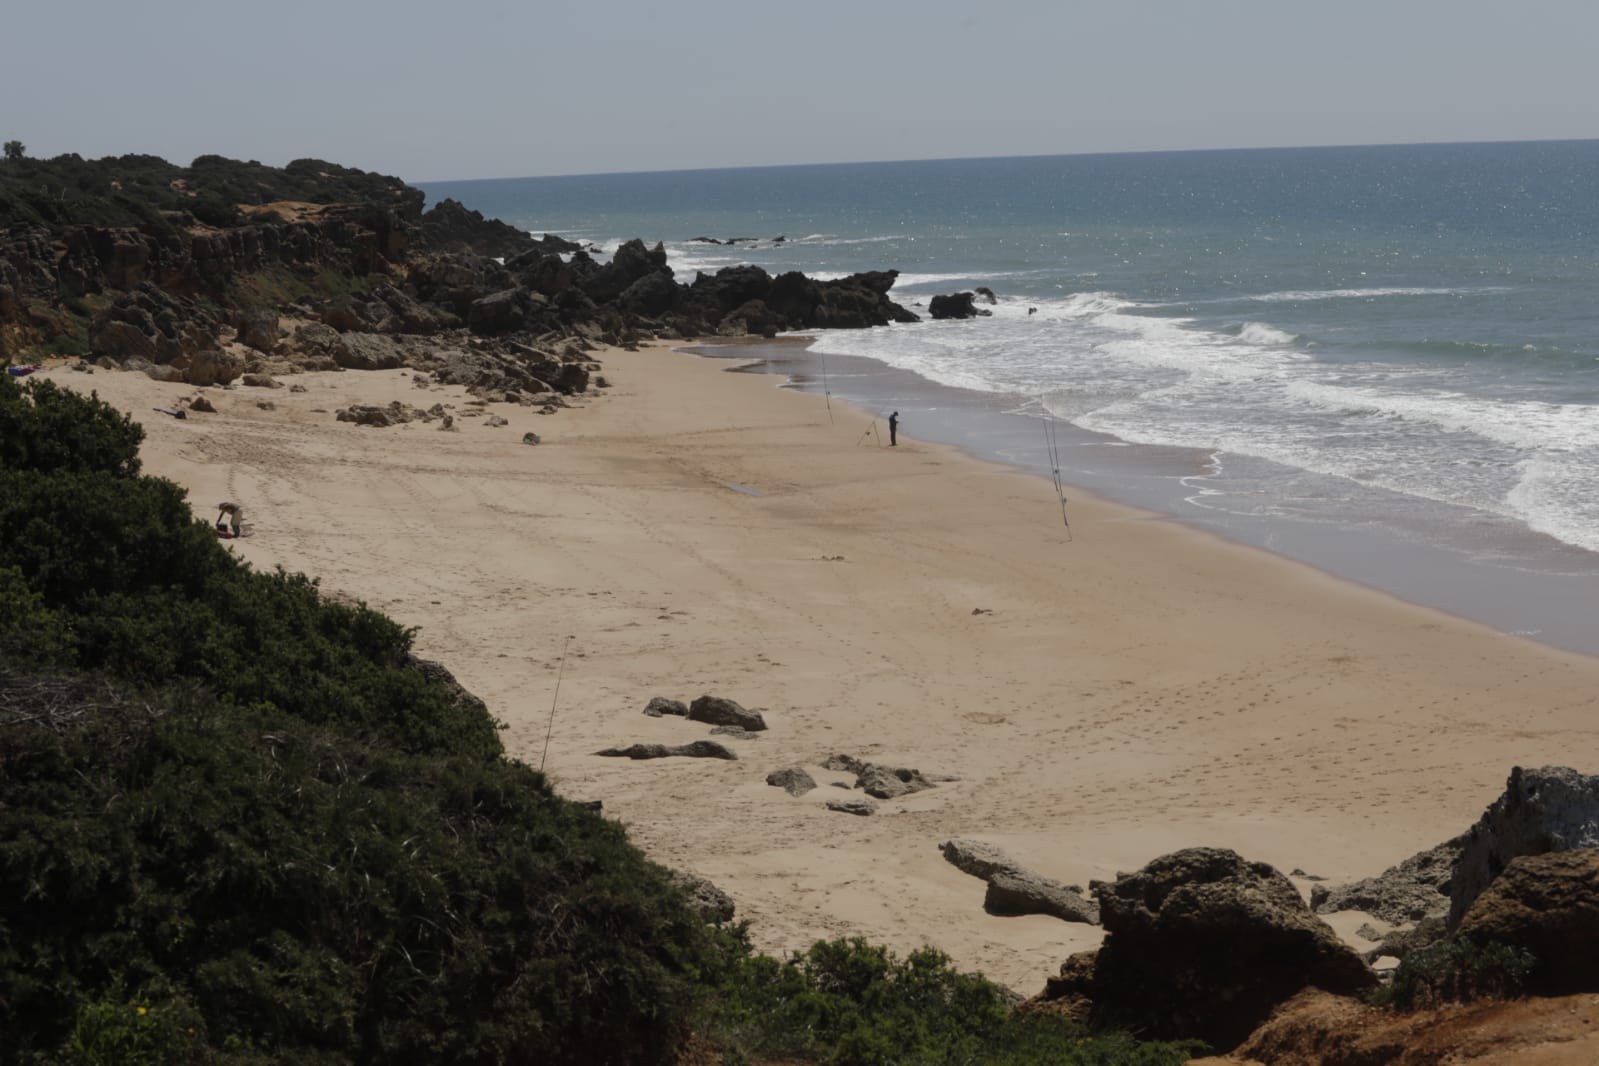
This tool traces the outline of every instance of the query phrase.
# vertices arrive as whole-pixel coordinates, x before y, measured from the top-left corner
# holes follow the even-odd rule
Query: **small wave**
[[[1456,288],[1409,287],[1388,287],[1384,288],[1361,288],[1318,290],[1294,290],[1238,296],[1233,299],[1257,302],[1308,302],[1347,299],[1374,299],[1398,296],[1462,296],[1509,290],[1505,287]]]
[[[1298,336],[1263,323],[1255,322],[1247,322],[1238,327],[1235,335],[1243,342],[1265,346],[1278,346],[1298,343],[1302,339]]]

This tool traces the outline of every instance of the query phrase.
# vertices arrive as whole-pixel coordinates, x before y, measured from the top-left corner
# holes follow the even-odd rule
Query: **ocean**
[[[1569,649],[1599,652],[1599,141],[1248,150],[876,163],[427,183],[429,202],[448,196],[514,225],[611,248],[631,237],[663,242],[679,281],[738,262],[832,278],[871,268],[901,271],[891,296],[924,316],[931,295],[985,287],[995,294],[989,318],[818,333],[805,359],[777,364],[801,384],[874,409],[900,409],[907,436],[956,443],[981,456],[1025,467],[1293,557],[1417,602]],[[730,246],[697,239],[753,238]]]

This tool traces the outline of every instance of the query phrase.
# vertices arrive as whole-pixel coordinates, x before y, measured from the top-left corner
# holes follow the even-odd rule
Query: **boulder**
[[[707,695],[695,699],[691,704],[688,713],[689,720],[716,725],[734,725],[752,732],[766,730],[766,726],[760,712],[747,710],[733,700]]]
[[[858,774],[865,764],[860,760],[846,754],[839,754],[835,753],[828,756],[819,763],[824,769]]]
[[[647,716],[655,717],[668,716],[688,716],[688,706],[680,701],[662,697],[653,697],[645,707],[643,713]]]
[[[649,759],[675,756],[737,760],[737,755],[720,743],[708,740],[698,740],[688,744],[676,746],[668,746],[660,744],[636,744],[626,747],[616,747],[604,749],[595,753],[600,756],[623,757],[634,759]]]
[[[405,354],[403,349],[394,339],[377,334],[352,332],[339,335],[339,344],[330,353],[338,366],[346,369],[367,370],[395,369],[405,364]]]
[[[1422,919],[1415,926],[1391,931],[1385,935],[1368,937],[1377,941],[1377,945],[1362,956],[1370,963],[1384,956],[1403,960],[1410,955],[1448,937],[1446,915],[1436,914]]]
[[[1528,988],[1547,996],[1599,991],[1599,849],[1585,848],[1514,857],[1494,881],[1474,900],[1457,927],[1457,934],[1479,945],[1495,942],[1530,951],[1536,960]]]
[[[734,739],[749,740],[760,740],[760,733],[747,730],[740,726],[724,725],[713,727],[710,731],[710,736],[726,736]]]
[[[1047,915],[1071,922],[1099,924],[1099,906],[1085,898],[1077,886],[1068,886],[1023,869],[999,869],[989,878],[983,906],[987,913],[999,916]]]
[[[730,896],[707,879],[683,871],[671,870],[669,874],[671,881],[687,895],[691,907],[705,922],[727,922],[733,919],[736,905]]]
[[[1078,975],[1071,987],[1056,985],[1061,995],[1088,997],[1096,1023],[1131,1029],[1155,1039],[1198,1038],[1223,1051],[1237,1045],[1280,1004],[1308,985],[1348,995],[1374,988],[1377,979],[1354,952],[1304,904],[1290,880],[1267,864],[1249,862],[1227,849],[1192,848],[1158,858],[1136,873],[1119,875],[1114,883],[1096,882],[1090,887],[1100,903],[1100,918],[1107,935],[1093,962],[1091,976]]]
[[[856,785],[861,788],[869,795],[879,799],[890,799],[936,787],[934,783],[926,778],[920,771],[915,769],[883,766],[867,763],[858,772]]]
[[[276,312],[263,308],[256,308],[237,312],[233,323],[237,333],[237,341],[253,349],[266,353],[272,352],[278,344],[279,320]]]
[[[860,816],[869,816],[876,812],[877,804],[869,799],[857,797],[857,798],[827,801],[826,806],[828,810]]]
[[[521,329],[525,323],[531,304],[526,294],[517,289],[508,289],[485,296],[472,302],[468,308],[467,317],[468,328],[475,334],[492,336]]]
[[[991,315],[990,311],[976,307],[974,300],[974,293],[966,291],[952,294],[935,295],[929,301],[928,308],[930,316],[935,320],[952,319],[962,319]]]
[[[1453,867],[1461,852],[1465,838],[1461,836],[1410,857],[1377,876],[1334,888],[1318,884],[1311,891],[1311,908],[1321,914],[1350,910],[1363,911],[1392,924],[1417,922],[1428,916],[1446,914],[1449,908]]]
[[[225,385],[231,383],[243,373],[245,362],[242,356],[232,352],[211,349],[198,351],[188,360],[188,365],[182,374],[182,380],[190,384],[200,386]]]
[[[970,839],[950,839],[939,844],[940,851],[948,861],[962,871],[986,881],[996,873],[1005,870],[1016,869],[1017,865],[1003,850],[992,844]]]
[[[240,380],[241,384],[248,387],[273,388],[280,388],[284,386],[269,374],[247,373],[242,376]]]
[[[216,413],[216,409],[212,403],[204,396],[196,396],[188,402],[188,410],[205,413]]]
[[[801,767],[789,767],[769,773],[766,778],[766,784],[782,788],[791,796],[800,796],[816,788],[816,781]]]
[[[1511,770],[1505,792],[1489,806],[1481,818],[1466,834],[1451,884],[1450,928],[1455,929],[1474,901],[1514,858],[1570,849],[1599,847],[1599,776],[1585,776],[1569,768],[1549,767],[1527,770],[1517,766]]]

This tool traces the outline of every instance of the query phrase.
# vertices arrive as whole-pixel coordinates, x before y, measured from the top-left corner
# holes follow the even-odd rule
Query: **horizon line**
[[[1454,140],[1399,142],[1363,142],[1269,146],[1255,145],[1197,148],[1160,148],[1105,151],[1022,153],[972,156],[939,156],[893,159],[866,159],[795,163],[736,164],[719,166],[605,171],[588,171],[461,178],[401,179],[414,186],[429,184],[463,184],[480,182],[612,177],[625,175],[710,173],[746,170],[770,170],[821,167],[839,167],[998,160],[1105,157],[1139,155],[1190,155],[1240,152],[1307,151],[1342,149],[1475,146],[1523,144],[1569,144],[1599,141],[1599,137],[1574,137],[1558,138],[1537,137],[1481,140]]]

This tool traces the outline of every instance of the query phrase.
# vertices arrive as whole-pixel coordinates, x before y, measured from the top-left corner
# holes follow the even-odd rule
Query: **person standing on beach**
[[[232,502],[223,502],[218,505],[219,509],[219,515],[216,523],[219,529],[223,526],[225,516],[233,538],[241,537],[242,523],[242,507]]]
[[[897,442],[897,428],[899,417],[898,412],[896,411],[889,416],[888,422],[890,437],[890,446],[896,446]]]

